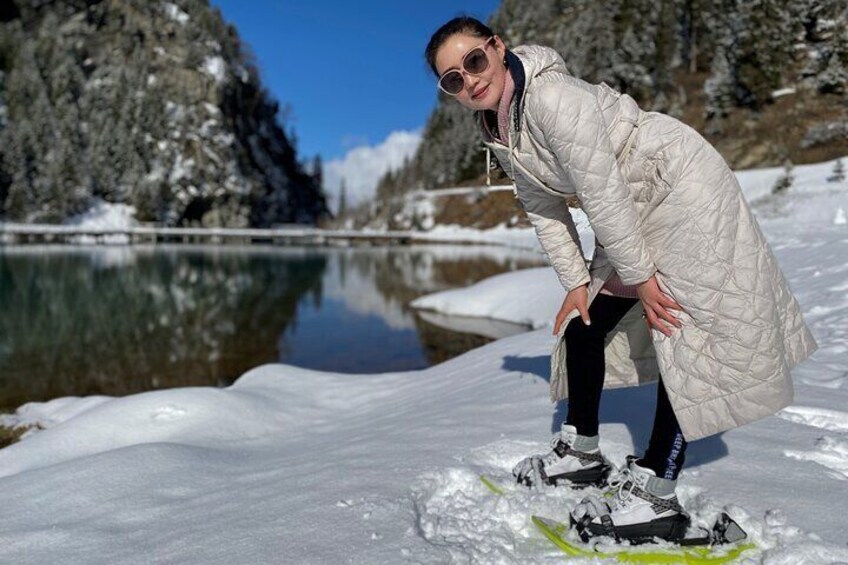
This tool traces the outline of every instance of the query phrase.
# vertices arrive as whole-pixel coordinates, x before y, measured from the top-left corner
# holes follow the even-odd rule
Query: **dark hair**
[[[463,33],[467,33],[474,36],[487,39],[495,35],[493,31],[487,26],[475,18],[468,16],[461,16],[452,19],[438,28],[429,41],[425,50],[425,55],[426,61],[433,73],[438,77],[438,72],[435,64],[436,52],[448,38],[456,34]]]

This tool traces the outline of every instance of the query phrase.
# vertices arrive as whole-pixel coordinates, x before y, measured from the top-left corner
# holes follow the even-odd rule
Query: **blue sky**
[[[431,33],[451,17],[464,13],[486,20],[498,6],[498,0],[470,0],[463,2],[441,0],[415,1],[343,1],[213,0],[212,4],[220,8],[226,20],[236,25],[242,39],[249,43],[258,60],[264,82],[280,102],[292,105],[300,155],[308,156],[320,153],[324,159],[340,158],[350,149],[358,145],[378,143],[395,130],[413,130],[423,126],[436,101],[436,82],[428,73],[422,54]]]

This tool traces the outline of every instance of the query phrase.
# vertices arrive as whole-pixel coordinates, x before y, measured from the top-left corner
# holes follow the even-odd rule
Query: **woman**
[[[603,84],[593,85],[570,75],[560,55],[551,48],[528,44],[511,50],[487,26],[470,17],[452,19],[433,34],[425,54],[442,90],[476,113],[483,138],[515,184],[517,195],[567,295],[555,319],[556,344],[552,357],[551,392],[554,401],[568,397],[568,416],[549,453],[526,458],[513,471],[520,483],[603,484],[610,468],[598,447],[598,409],[602,388],[629,386],[659,380],[653,433],[644,458],[631,457],[612,485],[619,486],[609,505],[581,504],[571,514],[585,532],[634,539],[656,536],[678,540],[685,532],[689,519],[675,497],[676,480],[683,463],[687,443],[771,415],[792,402],[791,369],[818,349],[796,301],[729,167],[717,151],[693,129],[665,114],[642,111],[633,99]],[[597,238],[590,267],[584,261],[569,205],[583,208]]]

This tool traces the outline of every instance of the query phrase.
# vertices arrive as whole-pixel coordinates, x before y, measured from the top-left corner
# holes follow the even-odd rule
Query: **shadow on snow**
[[[622,423],[627,427],[637,451],[641,454],[648,444],[651,434],[656,403],[657,383],[647,385],[604,390],[601,398],[600,423]],[[689,443],[686,452],[686,468],[692,468],[717,460],[727,455],[728,450],[721,433]],[[505,370],[535,375],[550,383],[550,356],[521,357],[509,355],[504,358],[503,366]],[[559,401],[552,415],[551,434],[558,432],[567,415],[567,401]]]

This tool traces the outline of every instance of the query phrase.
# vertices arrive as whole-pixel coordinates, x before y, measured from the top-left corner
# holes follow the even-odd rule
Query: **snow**
[[[796,93],[796,87],[786,87],[774,91],[770,94],[774,98],[776,98]]]
[[[136,209],[131,205],[116,203],[110,203],[97,199],[87,211],[79,215],[73,216],[67,219],[65,224],[85,229],[108,230],[123,230],[136,225],[135,215]]]
[[[226,64],[224,60],[221,56],[215,56],[211,57],[207,57],[204,61],[201,67],[201,70],[213,77],[218,84],[222,83],[226,77]]]
[[[193,171],[195,164],[194,158],[185,159],[181,153],[177,153],[175,160],[168,177],[168,183],[172,185],[176,184],[181,180],[186,178],[190,179],[193,178]],[[177,195],[179,197],[185,198],[185,194],[179,191]]]
[[[92,205],[86,212],[67,218],[64,224],[66,228],[77,228],[81,230],[85,230],[125,232],[138,225],[135,218],[136,208],[130,205],[119,203],[111,203],[95,198]],[[120,244],[129,242],[125,234],[110,234],[103,237],[104,242],[112,244]],[[76,236],[75,243],[93,243],[97,240],[91,236]]]
[[[25,405],[2,423],[37,423],[45,428],[0,451],[0,497],[4,526],[0,531],[0,562],[19,563],[487,563],[568,563],[535,529],[528,518],[534,513],[561,519],[585,493],[545,487],[530,491],[510,486],[510,468],[527,454],[546,451],[548,439],[564,417],[564,408],[548,403],[549,355],[554,342],[549,328],[563,295],[550,269],[533,269],[500,275],[461,290],[443,292],[415,301],[433,311],[523,324],[537,329],[506,337],[426,370],[364,375],[327,373],[278,364],[258,366],[224,389],[194,387],[155,391],[123,397],[66,398]],[[848,228],[834,219],[834,211],[848,204],[848,185],[825,182],[834,163],[795,168],[795,183],[782,195],[769,194],[780,168],[738,173],[745,191],[821,348],[793,371],[796,402],[779,415],[691,444],[678,490],[682,502],[702,524],[726,508],[764,550],[743,560],[746,564],[848,563],[846,507],[848,496]],[[616,464],[644,447],[650,434],[655,386],[605,391],[602,407],[601,447]],[[525,246],[532,231],[501,228],[477,233],[481,239]],[[477,480],[481,472],[506,488],[505,496],[495,496]],[[466,231],[436,227],[432,231],[446,239]],[[592,233],[580,225],[584,249]]]
[[[237,65],[235,70],[235,74],[242,83],[248,83],[250,76],[249,71],[245,67],[241,65]]]
[[[190,19],[189,15],[180,8],[176,4],[169,2],[165,2],[164,5],[165,14],[171,19],[181,24],[181,25],[185,25]]]
[[[415,237],[430,241],[451,242],[455,241],[489,243],[532,249],[541,249],[532,228],[509,228],[502,224],[491,228],[482,230],[456,225],[438,224],[426,233],[415,233]]]
[[[424,199],[418,202],[417,202],[414,208],[414,222],[421,226],[422,230],[427,231],[433,228],[435,224],[434,215],[436,210],[432,200],[428,199]]]
[[[521,324],[536,329],[546,326],[551,318],[552,306],[563,300],[565,293],[552,269],[546,268],[529,269],[493,276],[467,288],[443,291],[418,298],[410,303],[412,307],[430,310],[449,315],[475,317]],[[519,300],[516,294],[517,288],[522,295]]]

